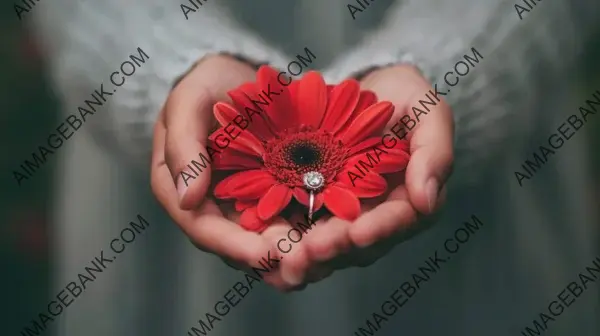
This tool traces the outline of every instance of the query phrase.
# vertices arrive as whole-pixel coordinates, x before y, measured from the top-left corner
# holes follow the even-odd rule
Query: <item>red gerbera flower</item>
[[[322,178],[323,187],[315,191],[315,211],[324,205],[334,215],[347,220],[354,220],[360,213],[360,199],[381,196],[387,188],[387,181],[379,174],[397,172],[405,170],[409,157],[407,140],[398,141],[392,148],[382,146],[381,132],[393,114],[394,106],[388,102],[377,102],[376,95],[370,91],[361,91],[358,82],[350,78],[337,85],[326,85],[319,72],[311,71],[301,79],[284,86],[277,80],[278,72],[267,66],[263,66],[258,70],[256,83],[246,83],[228,93],[234,105],[220,102],[214,106],[214,115],[222,127],[209,136],[212,148],[220,148],[216,142],[225,132],[230,135],[235,132],[225,126],[235,123],[243,128],[228,145],[213,158],[213,166],[218,170],[239,170],[218,183],[214,192],[216,197],[222,199],[235,199],[235,209],[242,212],[240,223],[245,229],[260,232],[295,198],[302,205],[309,206],[309,193],[306,188],[306,178]]]

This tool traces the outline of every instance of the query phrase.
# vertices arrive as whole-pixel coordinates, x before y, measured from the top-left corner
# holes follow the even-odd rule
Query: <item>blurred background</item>
[[[1,107],[0,121],[0,146],[2,155],[0,183],[0,219],[2,224],[0,228],[0,267],[2,275],[0,280],[3,302],[0,312],[0,335],[8,335],[7,330],[14,336],[43,307],[56,292],[51,290],[51,281],[55,276],[55,267],[52,249],[54,242],[51,233],[54,227],[52,202],[56,186],[55,174],[59,160],[52,156],[33,178],[24,182],[20,188],[14,181],[12,171],[47,135],[60,121],[59,102],[45,72],[44,56],[36,46],[26,25],[19,21],[14,12],[6,8],[0,12],[0,55],[1,81],[0,100]],[[599,117],[595,116],[585,127],[585,131],[577,133],[576,137],[585,137],[588,143],[589,169],[594,173],[588,184],[594,203],[600,206],[600,131]],[[585,56],[587,64],[594,66],[587,68],[580,84],[581,100],[589,97],[592,88],[600,89],[600,44],[596,43]],[[92,260],[93,254],[81,257],[86,260]],[[377,17],[376,8],[369,16]],[[131,210],[131,220],[135,215],[137,210]],[[565,117],[575,110],[562,113]],[[600,41],[600,32],[594,40]],[[562,160],[558,155],[552,160]],[[530,317],[524,317],[524,321],[530,321]],[[600,302],[600,296],[594,299]],[[540,307],[545,302],[539,302]]]
[[[2,223],[0,230],[0,260],[2,297],[9,303],[0,308],[1,334],[8,332],[14,334],[21,329],[25,316],[33,314],[30,307],[43,305],[48,299],[53,269],[50,235],[52,210],[51,204],[54,183],[53,176],[57,161],[52,159],[38,173],[36,183],[24,183],[19,187],[15,181],[12,172],[31,150],[37,146],[59,118],[58,102],[44,72],[43,57],[24,24],[16,16],[11,4],[3,1],[3,10],[0,10],[0,57],[1,77],[0,104],[2,112],[0,118],[0,138],[2,175],[0,179],[0,219]]]

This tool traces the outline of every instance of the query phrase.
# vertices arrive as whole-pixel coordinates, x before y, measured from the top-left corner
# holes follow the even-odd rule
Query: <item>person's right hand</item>
[[[151,180],[152,189],[156,197],[172,218],[199,249],[217,255],[229,265],[246,271],[252,267],[263,268],[258,262],[269,258],[277,260],[282,256],[275,244],[292,228],[289,221],[279,217],[261,234],[248,231],[238,225],[239,215],[232,207],[216,203],[208,193],[212,194],[210,165],[186,184],[181,177],[182,170],[193,175],[188,166],[192,160],[200,161],[199,153],[210,158],[206,150],[207,139],[214,125],[213,105],[219,101],[231,102],[226,93],[244,83],[255,80],[256,72],[252,67],[231,57],[218,55],[205,57],[181,80],[168,97],[154,128]],[[286,262],[271,262],[278,268],[264,274],[264,281],[283,291],[303,288],[305,283],[322,279],[333,272],[310,260],[304,243],[306,239],[294,245],[292,251],[286,255]],[[339,253],[350,247],[349,237],[331,231],[340,229],[317,224],[315,230],[321,234],[311,233],[316,244],[336,246]],[[334,256],[337,251],[326,251]]]

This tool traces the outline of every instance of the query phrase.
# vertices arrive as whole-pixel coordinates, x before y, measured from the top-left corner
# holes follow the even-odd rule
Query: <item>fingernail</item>
[[[435,206],[437,200],[438,194],[438,183],[436,179],[432,177],[426,182],[425,189],[427,194],[428,202],[429,213],[431,213],[433,210]]]
[[[188,189],[188,187],[185,182],[183,178],[180,176],[178,179],[176,186],[176,187],[178,194],[180,203],[181,201],[185,195]]]
[[[282,279],[289,285],[292,286],[296,286],[301,284],[303,279],[299,276],[295,274],[288,269],[282,269],[281,274]]]

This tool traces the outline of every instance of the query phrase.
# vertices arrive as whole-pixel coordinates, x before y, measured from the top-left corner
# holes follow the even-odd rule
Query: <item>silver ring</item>
[[[313,211],[314,205],[314,197],[315,199],[314,192],[312,191],[310,191],[309,200],[309,208],[308,217],[310,222],[312,222]]]
[[[325,178],[321,173],[313,171],[309,171],[303,175],[303,181],[305,186],[309,192],[309,206],[308,217],[311,222],[314,208],[315,192],[323,187],[325,183]]]

